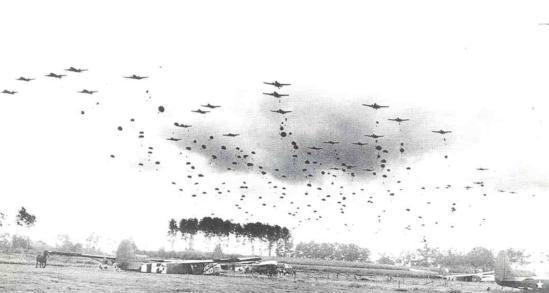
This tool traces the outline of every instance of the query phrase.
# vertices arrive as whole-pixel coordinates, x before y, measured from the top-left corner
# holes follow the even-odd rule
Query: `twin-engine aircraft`
[[[516,270],[511,268],[509,257],[505,251],[500,251],[496,259],[495,276],[495,280],[497,284],[505,287],[509,287],[527,290],[534,290],[544,292],[549,292],[549,278],[539,278],[534,272]]]
[[[274,82],[264,82],[264,84],[271,85],[276,87],[280,89],[281,88],[284,86],[288,86],[292,84],[286,83],[281,83],[275,80]]]

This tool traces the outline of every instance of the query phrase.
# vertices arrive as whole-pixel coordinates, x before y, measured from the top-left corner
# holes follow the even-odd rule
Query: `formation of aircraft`
[[[256,211],[262,207],[273,208],[285,216],[295,217],[295,228],[308,222],[325,220],[334,211],[344,214],[349,206],[357,206],[363,203],[370,207],[378,203],[377,199],[384,195],[394,198],[406,188],[396,185],[406,180],[406,174],[412,172],[411,167],[394,164],[405,152],[404,145],[414,147],[417,142],[414,137],[395,134],[387,129],[386,140],[378,142],[378,138],[385,137],[373,133],[365,136],[375,139],[366,143],[361,141],[362,131],[368,133],[385,131],[385,126],[392,127],[388,121],[402,122],[416,119],[408,119],[385,117],[362,123],[363,117],[353,117],[352,109],[346,113],[346,108],[323,110],[332,116],[323,116],[322,109],[304,109],[291,99],[278,99],[279,107],[265,106],[261,111],[282,114],[269,116],[264,128],[265,135],[255,133],[248,135],[246,127],[231,130],[236,133],[226,133],[219,129],[219,123],[208,120],[218,118],[212,115],[199,116],[199,121],[189,120],[187,124],[166,120],[171,115],[158,115],[155,120],[135,119],[139,112],[133,113],[128,117],[117,117],[116,121],[128,121],[126,125],[119,122],[119,136],[129,132],[128,139],[135,139],[136,145],[143,153],[136,164],[139,172],[161,171],[160,156],[155,156],[162,147],[145,136],[146,123],[163,123],[172,127],[170,136],[162,135],[163,140],[177,142],[178,149],[172,155],[186,160],[180,165],[182,173],[170,174],[168,182],[175,187],[174,191],[188,196],[192,200],[200,200],[201,196],[222,196],[233,201],[235,210],[247,221],[257,219]],[[248,183],[235,184],[230,181],[212,179],[213,185],[207,184],[202,180],[207,174],[209,166],[232,172],[237,171],[251,172],[260,179],[255,184],[262,184],[265,191],[276,195],[272,197],[248,195]],[[388,188],[381,194],[375,194],[364,187],[337,186],[337,179],[346,177],[362,179],[378,177]],[[475,171],[476,178],[467,185],[468,192],[480,191],[479,195],[486,196],[485,186],[497,188],[480,172]],[[419,213],[414,218],[418,223],[406,223],[406,230],[421,229],[427,225],[438,225],[440,219],[431,219]],[[302,203],[289,196],[292,187],[304,184]],[[191,112],[205,114],[221,106],[202,102],[196,103],[202,107]],[[450,183],[439,186],[422,185],[421,190],[451,189]],[[142,88],[146,98],[140,101],[149,106],[153,96],[147,88]],[[193,160],[196,153],[210,161],[205,167]],[[267,144],[280,150],[276,155],[276,160],[271,158],[269,151]],[[363,105],[376,110],[390,106],[374,103]],[[165,112],[165,99],[162,106],[151,104],[158,114]],[[386,210],[381,208],[377,212],[377,224],[381,223]],[[451,217],[460,210],[458,206],[445,209]],[[110,153],[104,156],[113,160],[120,160],[121,156]],[[356,124],[356,131],[342,131],[341,125],[352,130],[351,124]],[[124,77],[139,80],[147,77],[134,75]],[[442,130],[432,132],[446,135],[452,131]],[[91,95],[94,91],[85,89],[79,92]],[[313,126],[315,121],[322,121],[322,127]],[[64,76],[52,73],[48,77],[60,78]],[[81,103],[81,108],[90,105],[87,101]],[[139,87],[147,84],[127,84]],[[329,203],[331,210],[322,207]],[[405,172],[394,172],[401,167]],[[260,189],[250,187],[249,192]],[[478,171],[489,170],[478,167]],[[345,223],[345,227],[350,227],[351,223]],[[338,117],[348,117],[345,121]],[[433,129],[423,129],[428,133]],[[237,186],[247,186],[243,190]],[[309,107],[316,107],[313,102]]]

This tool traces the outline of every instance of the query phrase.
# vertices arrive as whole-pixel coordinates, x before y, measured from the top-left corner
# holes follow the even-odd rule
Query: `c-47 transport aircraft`
[[[527,290],[533,290],[545,292],[549,292],[549,279],[536,276],[533,272],[516,270],[511,267],[509,257],[505,251],[500,251],[496,259],[495,276],[495,280],[498,285]]]

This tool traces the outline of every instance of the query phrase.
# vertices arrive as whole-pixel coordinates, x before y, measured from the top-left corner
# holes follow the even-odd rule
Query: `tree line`
[[[270,257],[274,248],[277,256],[284,256],[292,249],[291,234],[288,228],[277,225],[271,225],[259,222],[241,224],[215,217],[205,217],[199,220],[195,218],[183,218],[178,222],[174,219],[169,220],[168,235],[174,239],[179,234],[185,240],[189,241],[189,245],[192,250],[192,242],[195,236],[200,232],[205,238],[210,239],[216,237],[220,240],[224,238],[228,239],[232,236],[237,239],[248,240],[252,245],[257,241],[267,245]]]
[[[394,258],[387,256],[382,256],[376,261],[381,264],[410,264],[415,266],[432,267],[441,267],[450,269],[453,272],[471,273],[479,270],[486,271],[494,270],[495,264],[495,255],[490,249],[483,247],[475,247],[466,252],[462,252],[450,250],[442,251],[437,248],[433,248],[425,244],[424,247],[412,252],[402,253],[400,257]],[[509,258],[510,262],[523,265],[528,263],[529,255],[523,250],[509,248],[506,251]]]
[[[307,243],[301,243],[297,244],[293,253],[294,257],[314,259],[349,261],[357,261],[364,262],[368,261],[371,252],[366,248],[362,248],[355,244],[329,243],[323,243],[309,242]]]

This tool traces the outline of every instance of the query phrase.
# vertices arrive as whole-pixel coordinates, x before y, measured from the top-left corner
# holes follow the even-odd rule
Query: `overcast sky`
[[[0,206],[11,218],[21,205],[37,215],[38,224],[26,233],[53,243],[59,233],[80,241],[93,232],[102,236],[105,249],[113,249],[120,239],[131,237],[143,248],[169,247],[165,236],[169,218],[216,216],[240,222],[259,221],[291,227],[296,241],[349,241],[379,252],[396,253],[421,246],[424,238],[430,245],[461,250],[481,245],[495,250],[511,246],[541,251],[549,246],[549,239],[535,237],[545,219],[548,203],[549,145],[548,130],[549,28],[549,5],[543,1],[297,1],[115,1],[49,1],[20,1],[1,4],[0,90],[16,90],[16,95],[0,95]],[[387,136],[378,141],[390,153],[385,156],[391,171],[386,178],[365,171],[353,177],[332,169],[341,162],[337,157],[358,168],[380,168],[374,141],[364,135],[374,133]],[[253,171],[245,166],[226,170],[232,159],[211,160],[209,149],[225,144],[256,152]],[[311,145],[323,147],[322,155],[311,155],[325,164],[316,168],[314,178],[304,179],[299,161]],[[261,94],[276,89],[262,83],[275,80],[293,84],[278,91],[291,95],[280,100]],[[282,178],[271,172],[264,176],[255,169],[259,164],[270,170],[280,168],[292,175]],[[223,106],[205,115],[190,112],[207,103]],[[211,190],[223,183],[234,192],[215,196]],[[190,152],[184,148],[196,139],[210,143],[206,152],[197,143]],[[279,137],[280,122],[295,136],[284,138]],[[340,213],[339,191],[347,197],[344,215]],[[121,78],[133,73],[150,77],[140,81]],[[361,105],[376,102],[390,108],[375,110]],[[43,77],[50,72],[68,74],[61,80]],[[63,70],[71,66],[89,69],[82,73],[69,73]],[[196,167],[193,180],[187,180],[188,162]],[[285,117],[269,111],[279,108],[294,111]],[[352,142],[369,142],[359,154]],[[99,91],[92,96],[76,93],[84,88]],[[185,131],[172,125],[176,122],[194,125]],[[37,78],[29,83],[14,80],[20,76]],[[411,119],[401,124],[386,120],[397,117]],[[273,186],[287,188],[284,200]],[[341,144],[332,147],[321,142],[336,139]],[[453,131],[443,136],[431,132],[440,129]],[[184,139],[178,143],[165,140],[171,136]],[[234,138],[221,137],[228,132],[241,134]],[[138,131],[145,131],[145,139],[137,139]],[[194,185],[198,172],[206,176]],[[324,170],[338,177],[317,175]],[[294,141],[302,148],[294,150],[289,142]],[[146,155],[149,146],[154,147],[153,156]],[[238,190],[245,180],[248,191]],[[306,196],[307,182],[314,185]],[[399,153],[400,143],[404,143],[405,153]],[[334,196],[321,202],[326,193]],[[321,220],[308,219],[322,214]]]

